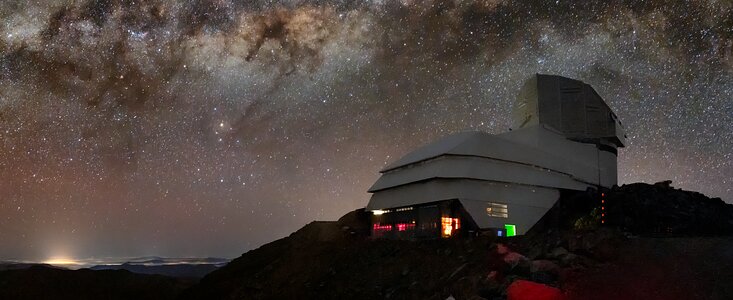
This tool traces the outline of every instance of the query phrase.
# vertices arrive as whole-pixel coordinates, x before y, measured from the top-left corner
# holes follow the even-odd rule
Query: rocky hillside
[[[671,186],[671,181],[665,181],[653,185],[637,183],[614,188],[608,195],[608,210],[609,222],[623,230],[634,234],[650,236],[689,236],[712,235],[728,235],[733,234],[733,206],[724,202],[719,198],[709,198],[700,193],[676,189]]]
[[[725,265],[733,265],[733,257],[730,252],[715,250],[733,249],[733,237],[704,237],[731,233],[733,226],[733,208],[719,199],[710,199],[701,194],[672,188],[668,183],[636,184],[621,186],[608,192],[608,226],[576,226],[578,221],[597,218],[592,205],[573,205],[574,209],[553,212],[555,221],[546,220],[526,236],[510,238],[482,237],[413,241],[372,240],[368,238],[368,215],[360,210],[349,213],[336,222],[313,222],[289,236],[248,252],[227,265],[203,278],[200,283],[182,294],[184,299],[448,299],[522,299],[546,297],[560,297],[572,299],[686,299],[696,298],[733,299],[733,291],[719,282],[733,282],[733,272],[721,270]],[[595,195],[576,196],[564,204],[576,202],[593,203]],[[691,265],[669,264],[675,257],[702,265]],[[714,258],[715,264],[701,263]],[[545,294],[526,295],[527,291]]]

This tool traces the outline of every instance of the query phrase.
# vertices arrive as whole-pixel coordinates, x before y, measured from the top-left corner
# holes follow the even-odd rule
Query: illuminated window
[[[508,208],[507,204],[504,204],[489,202],[486,211],[489,216],[493,217],[508,218]]]
[[[393,212],[398,212],[409,211],[413,210],[413,207],[402,207],[404,208],[390,209],[376,210],[372,210],[373,215],[380,215]]]
[[[375,232],[378,231],[391,231],[392,229],[392,225],[381,225],[378,223],[377,223],[373,225],[373,228]]]
[[[415,223],[400,223],[396,224],[397,231],[402,231],[411,230],[415,229],[416,225]]]
[[[372,233],[373,237],[378,238],[383,236],[388,233],[392,231],[393,226],[391,225],[381,225],[380,223],[376,223],[374,224],[373,225],[373,229]]]
[[[458,218],[442,217],[441,219],[442,237],[450,237],[454,232],[454,231],[459,229],[460,227],[460,221]]]

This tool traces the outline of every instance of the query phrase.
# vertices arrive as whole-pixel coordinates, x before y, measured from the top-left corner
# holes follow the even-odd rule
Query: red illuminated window
[[[375,223],[373,226],[373,229],[375,232],[380,231],[391,231],[392,229],[392,225],[380,225],[379,223]]]
[[[416,224],[412,223],[400,223],[396,224],[397,231],[402,231],[411,230],[415,229]]]

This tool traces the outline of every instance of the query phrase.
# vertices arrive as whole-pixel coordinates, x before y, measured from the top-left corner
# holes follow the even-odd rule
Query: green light
[[[507,237],[515,236],[516,234],[516,226],[512,224],[505,224],[506,234]]]

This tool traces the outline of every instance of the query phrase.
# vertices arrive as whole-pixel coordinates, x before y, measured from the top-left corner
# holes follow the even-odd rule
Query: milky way
[[[149,255],[230,257],[287,234],[312,220],[330,220],[367,203],[367,189],[385,164],[411,149],[448,133],[471,129],[499,133],[510,127],[511,110],[521,83],[533,73],[549,73],[580,79],[594,86],[624,122],[630,145],[619,153],[619,182],[672,180],[674,186],[733,201],[733,1],[674,1],[670,7],[661,1],[378,1],[288,1],[280,3],[223,0],[97,1],[55,1],[28,4],[24,1],[2,1],[0,13],[0,257],[39,260],[55,256],[84,257]]]

